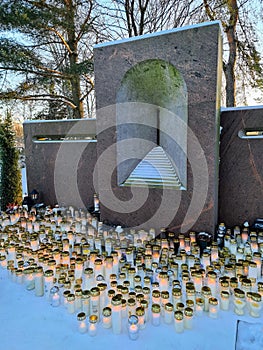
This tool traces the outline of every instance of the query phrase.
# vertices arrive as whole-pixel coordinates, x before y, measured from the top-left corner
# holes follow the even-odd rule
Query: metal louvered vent
[[[170,159],[161,146],[157,146],[150,151],[141,161],[131,173],[127,179],[123,182],[122,186],[138,186],[145,187],[146,185],[150,187],[162,187],[183,190],[184,188],[174,168]]]

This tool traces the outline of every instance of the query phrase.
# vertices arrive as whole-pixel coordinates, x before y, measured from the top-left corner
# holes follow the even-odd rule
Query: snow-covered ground
[[[135,341],[130,340],[128,336],[125,321],[123,325],[123,332],[119,335],[114,335],[111,329],[105,329],[99,324],[97,336],[91,338],[87,333],[79,334],[77,330],[77,319],[76,314],[69,314],[64,306],[52,307],[45,297],[36,297],[33,291],[26,290],[24,285],[20,285],[12,281],[7,276],[7,271],[0,268],[0,319],[1,323],[0,332],[0,349],[17,350],[66,350],[85,349],[104,350],[114,349],[165,350],[259,350],[263,348],[262,325],[257,325],[262,319],[253,319],[247,315],[239,317],[231,311],[220,311],[218,319],[210,319],[207,314],[200,317],[195,317],[192,330],[186,330],[181,334],[177,334],[174,329],[174,325],[162,323],[159,327],[155,327],[148,323],[145,329],[140,331],[139,338]],[[256,324],[254,328],[241,324],[242,332],[242,344],[245,338],[249,340],[249,344],[235,348],[237,323],[238,319]]]

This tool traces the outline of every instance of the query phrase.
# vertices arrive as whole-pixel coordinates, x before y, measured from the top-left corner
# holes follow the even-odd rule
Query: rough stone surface
[[[25,122],[23,126],[24,127],[25,149],[26,160],[28,189],[29,193],[35,188],[40,194],[39,202],[43,202],[47,205],[53,205],[57,203],[60,205],[72,205],[78,208],[88,207],[93,204],[94,185],[93,181],[94,169],[96,162],[96,143],[71,142],[67,143],[58,142],[54,143],[38,143],[34,142],[37,137],[42,136],[59,135],[57,136],[80,134],[95,136],[96,132],[96,124],[95,120],[68,120],[66,121],[51,121]]]
[[[99,195],[101,203],[101,216],[103,220],[129,227],[138,227],[145,228],[154,227],[158,230],[163,223],[169,230],[177,232],[186,232],[190,230],[213,232],[217,223],[218,175],[219,110],[220,102],[221,62],[222,47],[220,26],[217,22],[206,26],[197,26],[193,28],[179,31],[174,30],[158,36],[145,36],[141,39],[128,41],[107,45],[99,45],[94,49],[95,65],[95,84],[97,104],[97,122],[98,142],[97,146],[98,158]],[[176,191],[168,190],[164,194],[162,189],[150,189],[148,195],[141,193],[142,189],[131,189],[118,186],[117,138],[116,113],[117,94],[126,73],[138,63],[152,59],[163,60],[170,63],[180,72],[186,85],[188,96],[188,121],[187,150],[188,159],[187,170],[187,191]],[[201,159],[204,155],[208,170],[208,177],[206,193],[202,189],[202,164]],[[108,178],[99,175],[104,172],[108,173]],[[143,157],[139,154],[135,163]],[[205,195],[204,204],[200,206]],[[190,204],[195,202],[194,209]],[[133,201],[137,206],[132,206]],[[190,207],[191,212],[187,214]]]
[[[245,108],[227,109],[221,113],[221,125],[223,128],[221,133],[220,154],[220,171],[219,212],[219,220],[223,222],[230,227],[248,220],[251,225],[256,218],[262,218],[263,214],[263,165],[262,161],[263,149],[263,139],[241,139],[238,135],[239,131],[245,129],[259,129],[263,130],[263,107],[259,108],[251,108]]]

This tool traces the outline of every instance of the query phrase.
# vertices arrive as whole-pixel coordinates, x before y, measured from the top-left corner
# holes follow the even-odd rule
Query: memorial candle
[[[88,333],[90,336],[96,336],[97,332],[97,325],[98,319],[97,315],[96,315],[93,314],[89,316],[89,320]]]
[[[81,312],[77,314],[78,325],[78,329],[79,333],[83,334],[87,332],[86,315],[84,312]]]

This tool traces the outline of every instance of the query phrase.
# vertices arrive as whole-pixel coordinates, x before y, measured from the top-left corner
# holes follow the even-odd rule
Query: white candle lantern
[[[223,290],[222,292],[221,290],[220,297],[220,306],[221,310],[226,311],[230,310],[229,309],[230,299],[230,295],[228,291]]]
[[[94,336],[96,336],[97,332],[97,325],[98,319],[97,315],[92,314],[92,315],[89,316],[89,323],[88,330],[88,334],[93,337]]]
[[[87,332],[86,316],[85,312],[81,312],[77,314],[78,325],[78,329],[79,333],[83,334]]]
[[[219,309],[218,303],[218,299],[214,297],[210,297],[212,298],[209,298],[209,317],[214,319],[217,318],[218,318],[218,307]]]
[[[261,299],[262,301],[261,295],[258,293],[252,293],[250,305],[250,308],[249,312],[250,316],[255,317],[257,318],[261,316],[262,303]]]
[[[158,304],[153,303],[151,308],[152,314],[152,325],[155,326],[159,326],[161,321],[160,318],[161,320],[161,306]]]
[[[234,311],[237,315],[241,316],[244,315],[245,311],[244,311],[246,304],[245,294],[244,291],[240,290],[239,288],[235,288],[234,291]]]
[[[43,296],[44,294],[44,281],[43,268],[41,267],[37,267],[35,270],[35,274],[34,278],[35,282],[35,295],[38,296]]]
[[[200,297],[198,297],[197,299],[196,297],[195,312],[197,316],[201,316],[203,315],[204,307],[204,299]]]
[[[89,267],[84,269],[83,280],[83,289],[86,290],[90,290],[94,284],[94,272],[92,268]]]
[[[174,312],[174,326],[176,333],[183,333],[184,331],[184,316],[182,311],[178,311],[178,310]]]
[[[210,288],[212,296],[216,296],[217,292],[217,274],[213,271],[209,271],[207,274],[207,286]]]
[[[193,325],[193,309],[189,307],[186,307],[184,310],[184,328],[187,329],[192,329]]]
[[[119,298],[119,295],[115,295],[112,299],[111,303],[112,305],[112,329],[114,334],[120,334],[122,330],[122,316],[121,312],[122,308],[121,302],[121,298]]]
[[[137,340],[139,336],[139,325],[138,327],[139,320],[137,316],[135,315],[130,315],[128,319],[128,330],[129,338],[132,340]]]
[[[53,307],[58,307],[60,305],[60,301],[59,288],[56,286],[55,286],[51,288],[49,295],[50,305]]]
[[[140,306],[136,308],[135,313],[138,318],[138,325],[139,329],[144,329],[146,327],[145,318],[145,311],[143,307]]]
[[[112,321],[111,317],[112,311],[110,307],[105,307],[104,309],[103,307],[102,314],[102,324],[103,328],[108,329],[112,327]]]
[[[203,286],[201,292],[202,295],[204,299],[204,311],[208,312],[209,310],[209,298],[212,296],[210,287],[206,286]]]
[[[90,296],[91,294],[90,301],[90,311],[91,315],[96,315],[97,317],[98,322],[100,318],[100,291],[98,287],[92,287],[90,291]]]

